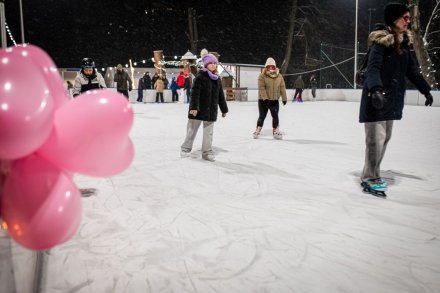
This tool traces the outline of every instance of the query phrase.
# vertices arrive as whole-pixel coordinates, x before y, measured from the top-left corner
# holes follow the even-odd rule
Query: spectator
[[[310,79],[310,84],[313,100],[314,98],[315,100],[316,96],[317,81],[314,75],[312,74],[311,78]]]
[[[129,100],[129,96],[128,92],[132,90],[132,81],[129,75],[125,70],[124,72],[122,65],[118,63],[116,72],[114,76],[114,82],[116,82],[117,91],[123,94]]]
[[[179,99],[177,98],[179,97],[178,94],[177,89],[178,91],[178,86],[176,82],[176,77],[172,77],[172,80],[170,85],[170,89],[172,92],[172,102],[178,102]]]
[[[159,103],[159,97],[161,103],[164,103],[163,93],[164,89],[164,82],[162,76],[159,75],[154,85],[154,87],[156,91],[156,103]]]
[[[150,88],[151,88],[151,80],[148,74],[148,72],[145,72],[144,76],[139,79],[138,88],[138,97],[137,102],[142,102],[143,100],[143,90]]]
[[[187,103],[190,103],[190,99],[191,85],[191,76],[187,74],[184,79],[184,90],[186,94],[187,99]]]

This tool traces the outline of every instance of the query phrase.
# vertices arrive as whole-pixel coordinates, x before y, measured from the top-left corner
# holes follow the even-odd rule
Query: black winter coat
[[[219,106],[222,113],[227,113],[228,109],[222,86],[221,79],[213,80],[209,77],[208,72],[201,70],[199,72],[194,80],[191,92],[191,100],[189,110],[197,110],[198,112],[195,117],[188,113],[188,119],[193,119],[207,121],[217,121],[218,109]]]
[[[359,123],[392,120],[400,120],[402,117],[402,113],[404,105],[404,99],[406,88],[405,76],[413,83],[422,94],[429,93],[430,87],[424,79],[419,70],[411,54],[409,47],[411,40],[410,32],[405,33],[401,46],[403,52],[399,55],[394,48],[394,35],[386,30],[381,30],[370,33],[369,42],[373,44],[370,49],[366,73],[366,79],[363,88],[360,108]],[[371,92],[376,89],[383,89],[385,100],[383,108],[379,110],[373,107],[371,99]]]

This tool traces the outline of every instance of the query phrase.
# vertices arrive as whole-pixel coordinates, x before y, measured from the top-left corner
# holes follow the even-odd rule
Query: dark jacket
[[[139,82],[138,89],[151,89],[151,79],[149,75],[145,74],[142,78],[139,79]]]
[[[208,72],[201,70],[199,72],[194,80],[192,89],[191,94],[191,100],[189,110],[197,110],[198,112],[195,117],[188,113],[188,119],[193,119],[207,121],[217,121],[218,108],[219,106],[222,113],[227,113],[228,109],[222,86],[221,80],[220,76],[217,80],[213,80],[209,77]]]
[[[126,71],[122,70],[122,71],[117,70],[114,76],[114,82],[116,82],[118,91],[119,90],[131,90],[132,88],[132,81],[129,75]]]
[[[404,105],[404,99],[406,88],[405,76],[413,83],[422,94],[429,93],[430,87],[421,74],[411,54],[409,46],[410,46],[412,37],[409,31],[405,33],[401,44],[402,54],[398,54],[394,47],[395,40],[394,35],[387,30],[373,31],[369,36],[369,43],[371,44],[366,73],[366,79],[363,88],[360,108],[359,123],[392,120],[400,120],[402,117],[402,113]],[[383,89],[385,100],[383,108],[379,110],[373,107],[371,99],[371,92],[377,89]]]
[[[310,87],[312,88],[316,88],[317,86],[317,79],[314,77],[310,79]]]

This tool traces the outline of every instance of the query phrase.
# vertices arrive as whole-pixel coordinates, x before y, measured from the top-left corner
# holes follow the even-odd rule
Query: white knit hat
[[[276,63],[274,59],[270,57],[266,60],[265,67],[272,65],[276,67]]]
[[[206,49],[202,49],[200,54],[201,56],[202,57],[203,57],[208,54],[208,50]]]

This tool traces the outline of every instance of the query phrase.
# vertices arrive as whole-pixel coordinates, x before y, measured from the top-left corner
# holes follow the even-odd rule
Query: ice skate
[[[190,151],[185,150],[181,150],[180,154],[181,158],[186,158],[190,156]]]
[[[203,154],[202,157],[202,159],[213,162],[215,161],[215,155],[213,154]]]
[[[253,134],[253,138],[256,139],[258,138],[261,132],[262,127],[258,126]]]
[[[283,136],[281,132],[280,132],[278,127],[276,128],[274,128],[273,131],[273,135],[274,139],[281,140],[283,139]]]
[[[381,181],[377,183],[373,182],[369,182],[363,181],[362,180],[361,185],[363,189],[363,192],[376,196],[385,198],[387,196],[385,192],[386,190],[387,192],[386,182],[384,185],[384,181]]]

